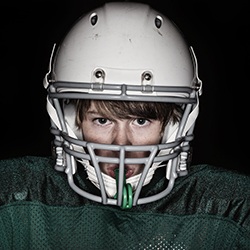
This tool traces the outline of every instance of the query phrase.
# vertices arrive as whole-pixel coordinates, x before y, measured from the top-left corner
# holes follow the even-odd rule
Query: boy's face
[[[101,114],[98,112],[94,102],[92,100],[91,105],[86,114],[81,124],[81,128],[83,133],[84,138],[86,141],[104,144],[125,145],[147,145],[158,144],[161,140],[162,123],[158,120],[147,119],[140,117],[133,117],[126,119],[119,119],[115,117]],[[133,176],[142,172],[143,166],[139,164],[135,164],[131,165],[125,165],[126,173],[126,178]],[[114,178],[116,177],[114,171],[118,166],[117,164],[107,163],[101,163],[100,166],[102,172]],[[95,151],[96,155],[100,156],[113,157],[118,157],[119,152],[101,149]],[[149,153],[147,152],[127,152],[126,155],[127,158],[136,158],[147,157]]]

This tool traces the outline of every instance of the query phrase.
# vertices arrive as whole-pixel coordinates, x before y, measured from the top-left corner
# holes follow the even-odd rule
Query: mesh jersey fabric
[[[129,210],[123,210],[117,207],[107,206],[84,199],[75,193],[68,185],[66,175],[54,170],[54,162],[53,158],[28,156],[19,158],[0,161],[0,249],[6,250],[13,249],[38,249],[70,249],[74,250],[83,249],[119,249],[130,249],[135,250],[146,249],[173,249],[177,250],[196,249],[227,249],[250,249],[250,177],[236,172],[228,171],[207,165],[197,165],[190,168],[189,175],[177,179],[173,191],[166,197],[159,201],[134,207]],[[160,188],[161,180],[156,183],[150,183],[147,192],[153,192]],[[80,185],[85,185],[80,175],[75,176]]]

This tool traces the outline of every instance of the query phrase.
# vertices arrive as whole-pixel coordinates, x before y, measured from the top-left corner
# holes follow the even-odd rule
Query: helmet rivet
[[[90,17],[90,22],[92,25],[93,26],[97,23],[98,17],[96,13],[92,13]]]
[[[150,81],[152,77],[150,73],[149,72],[145,72],[143,75],[144,80],[149,81]]]
[[[99,69],[97,70],[96,70],[94,74],[95,74],[95,77],[99,79],[100,78],[104,78],[104,76],[105,74],[103,70]]]
[[[162,21],[163,21],[161,16],[156,16],[155,21],[155,26],[159,29],[162,25]]]

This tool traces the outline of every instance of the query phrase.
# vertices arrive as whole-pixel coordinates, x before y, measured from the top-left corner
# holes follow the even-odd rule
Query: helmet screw
[[[99,79],[100,78],[104,78],[104,76],[105,74],[103,70],[99,69],[97,70],[96,70],[94,74],[95,74],[95,77]]]
[[[143,77],[144,80],[149,81],[151,80],[152,76],[149,72],[144,72]]]

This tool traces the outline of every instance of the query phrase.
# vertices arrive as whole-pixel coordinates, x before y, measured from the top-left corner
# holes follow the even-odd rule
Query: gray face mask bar
[[[189,142],[193,139],[192,135],[183,137],[171,143],[153,145],[133,146],[127,145],[123,146],[117,145],[110,145],[94,143],[83,141],[70,137],[65,133],[61,133],[63,143],[59,142],[55,142],[55,144],[60,145],[66,154],[66,167],[65,171],[68,177],[68,181],[71,188],[79,194],[91,200],[102,203],[106,205],[116,205],[125,208],[129,208],[132,206],[127,206],[127,201],[124,205],[124,187],[126,187],[125,170],[125,164],[139,164],[144,165],[143,171],[140,178],[132,199],[132,204],[133,206],[155,201],[167,195],[172,189],[175,181],[178,163],[177,158],[180,152],[189,152]],[[171,173],[168,186],[164,191],[155,195],[148,197],[139,198],[144,182],[150,167],[155,163],[169,162],[167,161],[172,161],[171,168]],[[75,159],[80,159],[89,161],[93,164],[100,187],[101,196],[97,196],[89,193],[81,189],[75,184],[73,179],[74,171]],[[117,194],[115,198],[108,198],[105,187],[100,168],[100,163],[109,163],[116,164],[119,171],[118,179]],[[102,157],[94,153],[97,149],[102,149],[119,152],[119,156],[115,157]],[[132,151],[149,152],[148,156],[144,158],[126,158],[126,153]],[[88,153],[77,151],[71,145],[87,148]],[[156,155],[163,150],[171,150],[171,153],[164,155]],[[52,133],[58,133],[58,130],[52,130]],[[186,141],[186,146],[181,146],[185,143]]]
[[[131,202],[133,206],[152,202],[160,199],[166,196],[172,189],[177,175],[179,163],[178,155],[182,152],[187,152],[190,150],[189,143],[193,138],[191,129],[190,135],[181,136],[189,114],[197,101],[196,90],[188,87],[174,87],[154,86],[154,91],[160,92],[160,96],[144,95],[135,94],[144,91],[144,86],[131,86],[116,84],[103,84],[98,92],[92,93],[84,93],[90,89],[95,89],[95,84],[91,83],[78,83],[54,82],[49,85],[48,92],[49,98],[56,110],[60,122],[61,132],[57,127],[52,125],[51,133],[55,135],[55,146],[62,148],[62,152],[61,159],[65,158],[66,162],[62,165],[67,166],[64,170],[68,177],[68,182],[72,189],[79,194],[91,200],[108,205],[116,205],[125,208],[131,208]],[[76,139],[68,135],[67,127],[65,121],[62,101],[60,99],[66,100],[73,99],[90,99],[113,100],[122,100],[155,101],[179,103],[185,106],[184,114],[179,126],[180,127],[174,142],[155,145],[132,146],[128,145],[106,145],[88,142]],[[140,197],[142,188],[150,167],[154,164],[164,163],[169,162],[168,166],[170,174],[168,180],[168,185],[165,190],[149,197]],[[73,176],[76,168],[76,159],[82,159],[92,163],[97,177],[100,189],[101,195],[97,196],[79,188],[74,182]],[[105,188],[105,186],[100,168],[100,163],[109,163],[116,164],[119,170],[117,192],[116,196],[113,198],[108,197]],[[125,164],[140,164],[144,166],[143,170],[132,198],[124,197],[124,188],[129,188],[126,183],[125,172]],[[119,152],[119,157],[102,157],[95,154],[98,149],[110,150]],[[126,158],[126,152],[132,151],[150,152],[147,158]],[[87,149],[87,153],[75,150],[76,146]],[[113,91],[118,94],[101,94],[106,90]],[[166,149],[170,153],[163,155],[157,154]],[[133,90],[133,96],[126,93]],[[131,197],[130,191],[127,196]],[[171,96],[172,92],[176,96]]]
[[[124,172],[124,184],[122,188],[122,203],[121,208],[123,209],[127,209],[132,208],[133,204],[133,192],[132,185],[130,183],[126,183],[126,176]],[[114,197],[116,200],[118,196],[119,198],[119,188],[121,184],[120,179],[121,178],[119,173],[119,169],[117,169],[115,170],[116,184],[117,188],[117,192]]]
[[[195,93],[196,88],[184,87],[158,86],[154,85],[154,86],[115,84],[91,83],[71,82],[67,82],[60,81],[49,84],[49,97],[52,99],[56,98],[59,99],[80,99],[99,100],[130,101],[151,102],[155,102],[157,97],[157,102],[182,103],[196,103],[196,97]],[[107,90],[110,93],[102,93]],[[153,93],[158,93],[158,95],[154,95]],[[140,94],[143,93],[144,95]]]

